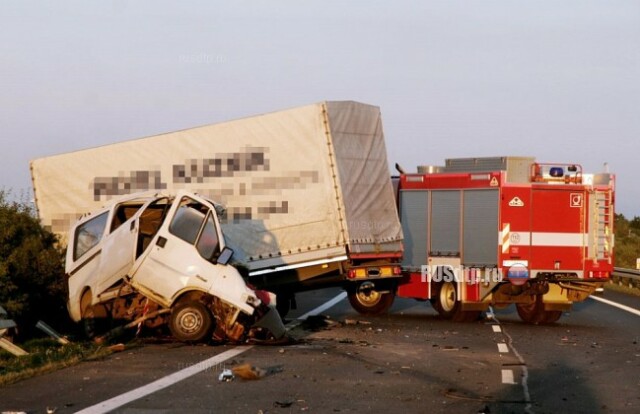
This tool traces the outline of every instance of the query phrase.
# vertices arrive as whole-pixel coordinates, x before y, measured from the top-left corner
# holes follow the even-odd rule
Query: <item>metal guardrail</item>
[[[630,269],[615,267],[612,276],[612,282],[633,287],[640,288],[640,270]]]

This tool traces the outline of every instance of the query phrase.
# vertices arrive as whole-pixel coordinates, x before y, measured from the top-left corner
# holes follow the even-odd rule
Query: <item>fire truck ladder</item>
[[[596,205],[594,210],[596,229],[595,235],[596,257],[597,260],[604,260],[609,258],[613,247],[612,238],[613,233],[612,228],[613,221],[611,207],[611,191],[596,191],[595,195],[596,197],[595,203]]]

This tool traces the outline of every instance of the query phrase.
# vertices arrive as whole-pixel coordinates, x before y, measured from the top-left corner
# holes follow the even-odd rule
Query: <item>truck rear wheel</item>
[[[355,289],[348,291],[348,298],[351,305],[358,313],[365,315],[378,315],[387,311],[392,305],[396,295],[392,292],[381,292],[375,289],[374,285],[366,282],[359,284]]]
[[[531,304],[516,304],[518,314],[524,322],[532,324],[549,324],[554,323],[559,320],[562,315],[562,311],[553,310],[551,311],[544,310],[544,304],[542,299],[542,295],[537,295],[533,303]]]
[[[199,301],[185,301],[178,304],[172,308],[169,320],[169,327],[172,334],[177,340],[185,342],[201,342],[210,336],[213,326],[213,316],[207,307]]]
[[[442,282],[434,285],[434,294],[431,302],[433,307],[443,319],[449,319],[458,322],[472,322],[478,320],[480,316],[481,311],[463,311],[461,302],[459,301],[456,283],[452,282]]]

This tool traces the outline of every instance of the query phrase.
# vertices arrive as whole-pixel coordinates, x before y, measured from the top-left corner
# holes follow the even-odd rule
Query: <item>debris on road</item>
[[[306,318],[300,325],[302,329],[310,331],[318,331],[332,328],[341,325],[340,323],[335,321],[331,320],[330,316],[324,315],[313,315]]]
[[[233,368],[231,370],[233,375],[245,380],[255,380],[263,378],[270,375],[284,371],[281,365],[272,367],[264,368],[257,367],[247,363]]]
[[[370,325],[373,323],[369,321],[350,319],[345,319],[344,322],[345,325]]]
[[[108,347],[107,348],[109,351],[114,352],[120,352],[125,351],[126,347],[123,343],[118,343],[120,344],[115,344]]]
[[[228,382],[233,381],[235,377],[234,376],[233,372],[229,369],[224,369],[220,374],[218,378],[219,381],[222,382]]]

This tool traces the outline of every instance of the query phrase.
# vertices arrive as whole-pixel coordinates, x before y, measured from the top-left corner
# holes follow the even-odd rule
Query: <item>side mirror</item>
[[[233,255],[234,251],[230,248],[225,246],[218,257],[216,261],[217,264],[225,265],[228,264]]]

